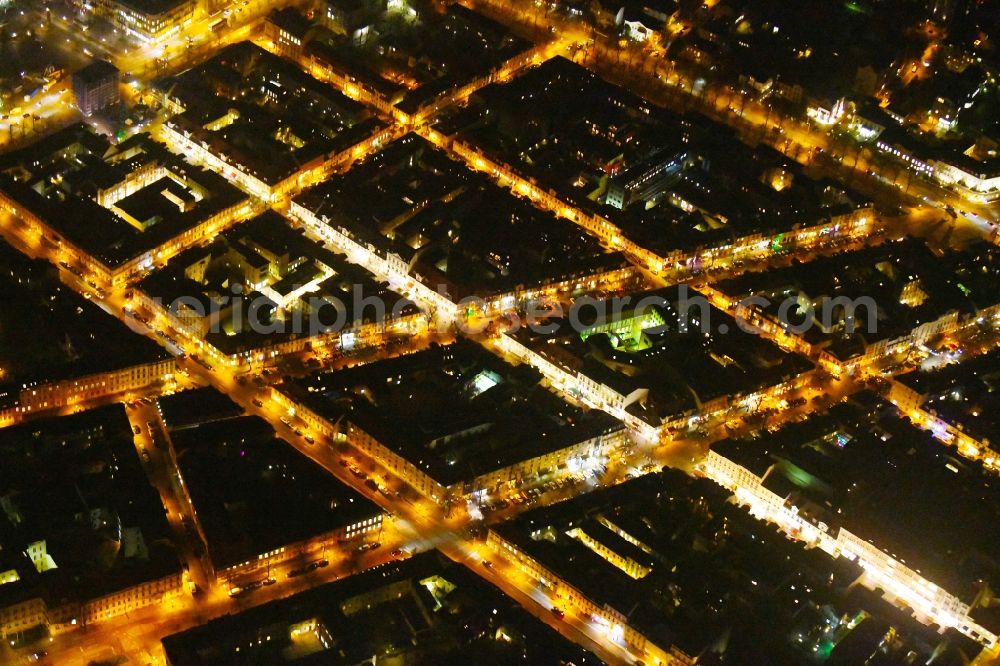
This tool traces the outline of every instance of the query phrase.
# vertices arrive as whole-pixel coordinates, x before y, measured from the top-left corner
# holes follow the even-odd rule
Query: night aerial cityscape
[[[0,0],[0,665],[497,665],[1000,665],[1000,29],[996,0]]]

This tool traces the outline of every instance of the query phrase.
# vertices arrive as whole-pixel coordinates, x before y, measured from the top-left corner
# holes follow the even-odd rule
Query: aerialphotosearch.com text
[[[516,302],[514,298],[489,300],[470,295],[455,302],[451,313],[421,307],[432,325],[474,335],[486,331],[492,324],[501,326],[506,333],[526,328],[537,334],[551,334],[568,326],[574,332],[583,332],[597,325],[655,310],[659,315],[657,325],[648,330],[653,333],[671,331],[722,334],[739,331],[752,334],[761,333],[753,321],[763,311],[789,332],[800,335],[815,327],[825,330],[841,328],[846,332],[876,333],[877,305],[871,297],[850,298],[842,296],[821,299],[818,307],[809,299],[792,294],[776,301],[762,295],[751,295],[739,301],[731,313],[723,315],[702,295],[683,284],[677,287],[676,295],[667,296],[657,293],[599,299],[584,295],[573,299],[568,305],[555,300],[535,299]],[[387,299],[376,295],[364,294],[362,285],[354,285],[349,303],[333,295],[310,295],[296,299],[290,307],[278,308],[272,299],[258,292],[251,294],[238,293],[207,300],[182,295],[164,306],[171,314],[181,320],[207,320],[207,332],[246,331],[267,335],[317,336],[351,330],[363,322],[391,321],[413,313],[418,306],[404,298]],[[447,297],[446,289],[442,285],[437,292]],[[162,299],[152,300],[163,306]]]

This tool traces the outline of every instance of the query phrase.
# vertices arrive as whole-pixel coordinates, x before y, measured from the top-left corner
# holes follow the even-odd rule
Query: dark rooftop
[[[103,60],[95,60],[90,64],[74,73],[74,78],[86,83],[94,83],[109,77],[117,77],[120,71],[110,63]]]
[[[603,412],[582,410],[571,406],[538,385],[540,377],[536,372],[520,372],[472,343],[462,341],[449,346],[296,381],[302,399],[332,420],[341,414],[390,448],[398,452],[446,486],[552,451],[619,428],[616,421]]]

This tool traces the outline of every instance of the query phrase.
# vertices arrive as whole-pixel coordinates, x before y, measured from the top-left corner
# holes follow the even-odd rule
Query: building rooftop
[[[897,380],[912,388],[925,397],[923,408],[958,426],[971,436],[981,440],[990,441],[1000,424],[1000,372],[997,364],[1000,357],[1000,350],[995,350],[959,364],[948,364],[928,363],[925,371],[904,374]]]
[[[170,11],[190,1],[191,0],[114,0],[136,11],[152,15],[162,14]]]
[[[988,558],[992,542],[1000,535],[994,527],[1000,510],[1000,487],[992,476],[961,458],[926,432],[913,427],[880,401],[867,408],[853,402],[833,407],[828,415],[817,416],[754,439],[733,439],[712,446],[715,451],[760,475],[768,474],[765,486],[782,496],[787,496],[816,521],[825,522],[832,530],[843,527],[883,549],[968,603],[974,598],[978,580],[997,581],[1000,573]]]
[[[103,60],[96,60],[73,74],[73,78],[88,84],[95,83],[110,77],[117,77],[120,71],[110,63]]]
[[[294,7],[287,7],[280,9],[276,9],[268,16],[268,20],[281,29],[296,37],[303,38],[311,26],[310,21]]]
[[[23,386],[123,368],[166,358],[167,353],[153,341],[138,335],[98,306],[69,289],[60,279],[57,270],[44,260],[32,260],[3,243],[0,247],[0,288],[6,295],[0,306],[4,343],[0,352],[0,364],[4,377],[0,391],[9,393],[3,404],[13,404]],[[114,348],[115,354],[108,356],[108,348]]]
[[[0,547],[6,551],[21,551],[31,542],[44,541],[48,557],[40,575],[7,585],[32,585],[55,598],[91,599],[181,570],[174,548],[168,545],[170,530],[158,493],[150,486],[132,438],[132,430],[122,405],[111,405],[70,416],[46,419],[5,429],[0,449],[6,462],[0,470],[0,496],[3,508],[0,514]],[[139,533],[139,548],[125,548],[126,533]]]
[[[32,211],[71,242],[112,268],[120,265],[166,243],[186,230],[243,201],[246,197],[225,179],[213,172],[188,164],[145,135],[136,135],[115,146],[82,125],[73,125],[30,147],[5,155],[0,162],[0,187],[23,206]],[[166,202],[158,189],[145,188],[136,193],[131,203],[126,200],[116,202],[127,206],[151,225],[142,230],[112,210],[113,204],[102,206],[98,201],[99,193],[135,176],[139,169],[161,166],[174,183],[184,182],[199,193],[193,204],[183,208]],[[160,215],[152,220],[143,216],[154,203]],[[191,196],[170,185],[170,189],[190,202]]]
[[[696,296],[688,292],[689,308],[687,315],[681,316],[681,288],[669,288],[635,297],[623,307],[610,298],[587,305],[585,300],[565,311],[562,317],[540,322],[550,326],[548,331],[523,327],[514,334],[517,338],[553,362],[572,372],[579,371],[628,397],[639,389],[648,389],[648,394],[630,404],[629,411],[654,425],[723,395],[736,396],[777,383],[808,368],[808,363],[781,350],[765,339],[740,330],[735,320],[706,303],[706,313],[694,303]],[[652,305],[640,313],[629,307],[648,297]]]
[[[193,421],[189,413],[181,424],[168,421],[168,430],[177,454],[181,472],[198,512],[199,521],[205,532],[209,554],[217,571],[294,542],[325,534],[380,514],[379,508],[278,439],[269,424],[256,417],[238,415],[213,407],[200,410],[203,420]],[[174,396],[161,400],[169,414]],[[186,395],[182,400],[192,406]]]
[[[921,240],[907,239],[799,264],[721,281],[716,288],[739,299],[755,293],[768,299],[768,310],[773,316],[789,297],[798,303],[788,316],[792,323],[799,324],[802,320],[797,307],[811,303],[818,317],[828,330],[819,325],[810,326],[802,335],[816,343],[828,342],[835,353],[860,348],[857,344],[845,346],[843,311],[831,307],[833,298],[851,299],[856,305],[856,333],[853,339],[867,344],[904,335],[920,324],[934,320],[951,311],[971,312],[997,303],[992,286],[1000,270],[1000,255],[992,245],[981,243],[937,257]]]
[[[557,57],[511,81],[489,85],[474,94],[468,106],[445,118],[441,131],[463,138],[586,211],[604,215],[621,228],[627,237],[658,253],[723,243],[734,235],[789,228],[796,223],[812,223],[839,210],[844,203],[865,203],[866,197],[841,187],[838,196],[828,191],[828,183],[814,180],[795,162],[765,144],[745,145],[737,133],[695,114],[674,114],[610,83],[565,58]],[[577,100],[566,106],[565,99]]]
[[[572,644],[466,568],[429,553],[373,570],[223,618],[162,640],[169,662],[192,665],[294,662],[304,664],[354,665],[388,651],[392,658],[420,663],[470,663],[506,664],[524,661],[531,663],[571,663],[583,666],[601,663],[588,652]],[[302,632],[302,626],[315,626],[312,632]]]
[[[512,367],[471,342],[457,342],[451,345],[358,367],[296,380],[297,393],[320,413],[333,420],[341,415],[422,469],[441,484],[449,485],[619,429],[617,423],[605,413],[572,407],[539,385],[540,375],[528,369]]]
[[[342,151],[374,133],[382,125],[365,107],[310,77],[295,65],[269,53],[248,41],[226,47],[206,63],[160,83],[185,108],[184,112],[171,118],[169,123],[215,153],[224,155],[264,182],[274,185],[312,161]]]
[[[142,288],[167,305],[200,304],[202,315],[219,314],[203,318],[208,340],[225,352],[234,353],[302,335],[322,333],[306,330],[314,315],[323,327],[333,327],[341,317],[340,326],[347,329],[353,323],[406,314],[416,310],[416,306],[389,289],[388,283],[376,282],[368,271],[349,262],[347,257],[328,250],[311,241],[274,211],[267,211],[224,233],[209,245],[190,249],[174,257],[163,269],[153,272],[142,281]],[[375,299],[381,308],[365,307],[366,299]],[[268,301],[267,307],[256,305],[257,299]]]
[[[404,138],[343,176],[335,176],[299,198],[298,202],[319,215],[328,215],[333,223],[344,228],[349,236],[398,254],[414,266],[414,271],[433,288],[443,285],[455,299],[473,294],[486,295],[563,279],[580,274],[618,268],[625,262],[621,254],[607,251],[579,228],[508,194],[483,176],[465,171],[424,140],[413,136]]]

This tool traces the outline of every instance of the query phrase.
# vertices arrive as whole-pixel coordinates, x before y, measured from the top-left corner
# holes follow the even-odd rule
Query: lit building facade
[[[666,190],[672,178],[682,170],[689,161],[687,153],[675,154],[662,154],[644,163],[639,164],[609,182],[605,203],[615,208],[623,209],[636,201],[652,198]]]
[[[5,606],[0,606],[0,638],[5,638],[10,635],[42,625],[48,624],[47,605],[41,597],[33,596]]]
[[[116,103],[120,100],[119,86],[119,72],[113,65],[104,61],[96,61],[72,75],[72,86],[78,107],[83,114],[90,115]]]
[[[168,35],[180,30],[181,26],[192,19],[196,4],[193,0],[97,0],[94,6],[95,13],[110,19],[117,28],[125,32],[129,38],[145,43]]]
[[[934,163],[934,178],[946,186],[953,186],[969,198],[984,203],[992,202],[1000,199],[1000,159],[995,158],[987,163],[979,163],[972,159],[956,160],[939,160]]]
[[[749,510],[752,515],[775,525],[792,538],[816,547],[834,557],[843,557],[858,564],[866,575],[861,583],[870,589],[882,589],[888,601],[913,610],[921,621],[933,622],[942,627],[952,627],[990,649],[997,643],[997,636],[969,618],[969,605],[925,578],[906,564],[842,527],[832,530],[822,523],[815,523],[793,504],[765,487],[761,478],[740,465],[711,450],[697,469],[708,478],[733,492],[738,502]]]

